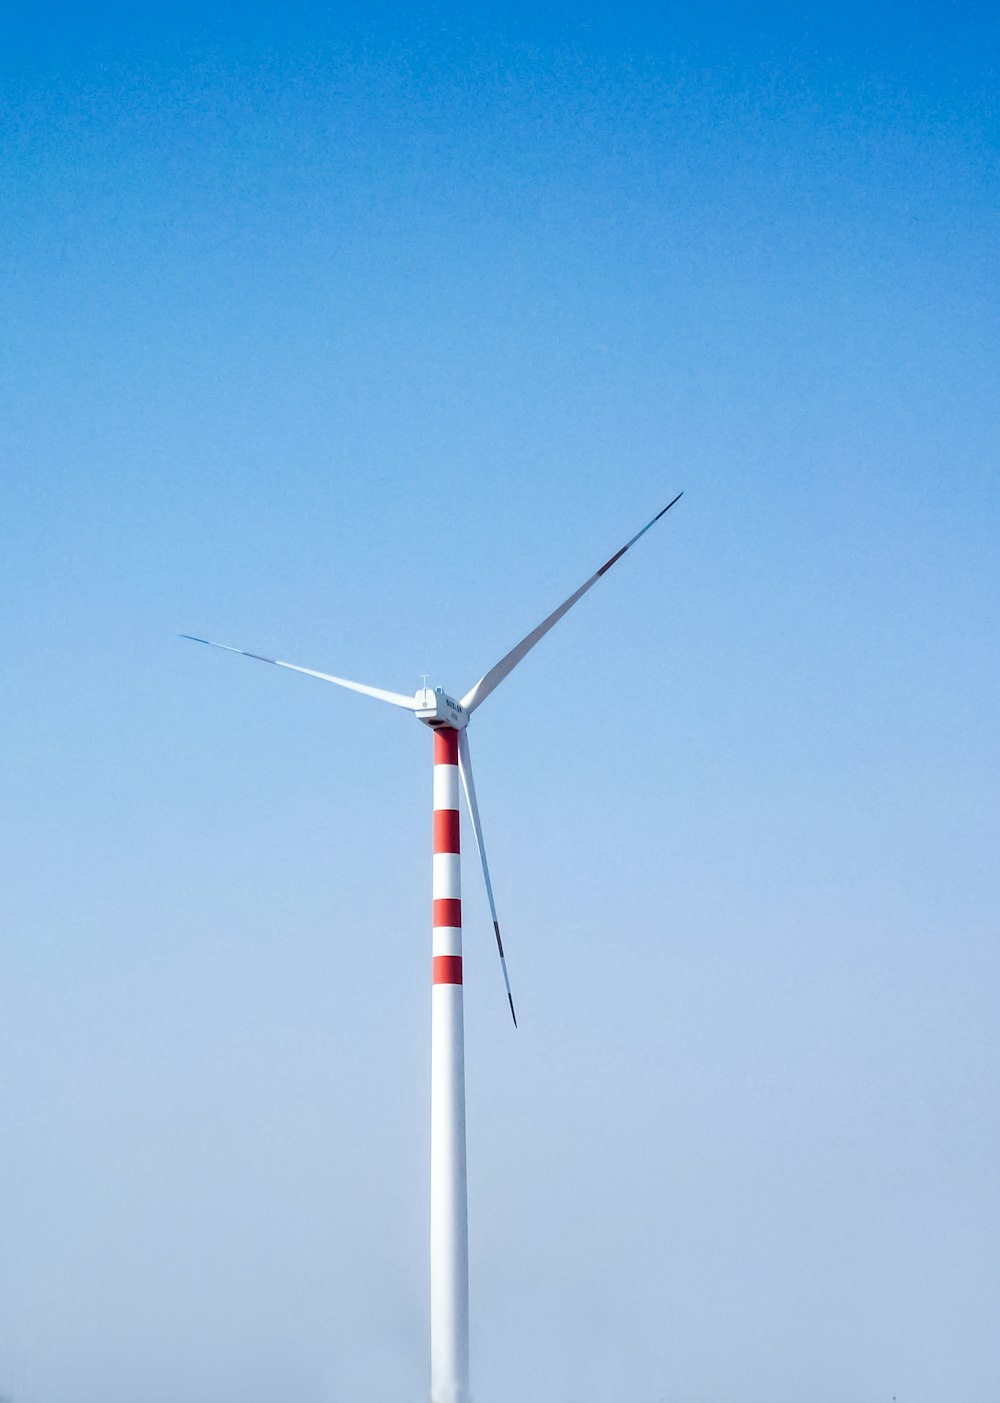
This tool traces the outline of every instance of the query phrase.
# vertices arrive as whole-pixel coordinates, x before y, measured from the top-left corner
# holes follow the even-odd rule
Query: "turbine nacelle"
[[[414,699],[414,707],[416,718],[433,729],[445,727],[461,730],[468,725],[469,718],[468,714],[459,702],[445,694],[441,686],[432,690],[428,688],[418,689]]]

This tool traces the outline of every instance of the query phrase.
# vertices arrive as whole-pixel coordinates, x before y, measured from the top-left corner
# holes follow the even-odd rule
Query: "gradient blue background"
[[[997,27],[988,5],[452,7],[38,5],[7,7],[2,22],[2,748],[0,761],[0,1386],[22,1403],[338,1403],[425,1398],[430,737],[401,712],[176,639],[185,630],[408,692],[423,672],[459,693],[681,487],[686,496],[482,708],[471,742],[521,1027],[510,1029],[474,858],[465,868],[474,1389],[477,1402],[994,1403],[1000,1393],[997,1051],[998,914]]]

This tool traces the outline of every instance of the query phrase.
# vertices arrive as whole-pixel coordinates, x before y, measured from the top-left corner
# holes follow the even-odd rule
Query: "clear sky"
[[[431,738],[403,712],[177,640],[190,631],[406,692],[428,674],[459,694],[678,490],[686,496],[476,713],[472,749],[521,1029],[510,1028],[478,873],[465,865],[473,1381],[477,1403],[995,1403],[1000,1391],[998,654],[997,23],[987,4],[600,6],[56,5],[6,6],[2,28],[0,510],[4,681],[0,699],[0,1387],[22,1403],[380,1403],[426,1396]]]

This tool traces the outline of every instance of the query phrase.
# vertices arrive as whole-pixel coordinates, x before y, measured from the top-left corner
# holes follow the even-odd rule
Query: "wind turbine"
[[[305,674],[405,709],[434,731],[432,902],[433,906],[430,1251],[431,1279],[431,1403],[469,1403],[468,1268],[459,784],[461,779],[479,853],[506,992],[515,1027],[516,1018],[477,802],[467,734],[468,723],[476,710],[549,630],[684,494],[678,494],[555,610],[510,650],[458,702],[440,688],[422,687],[411,697],[188,635],[182,637]]]

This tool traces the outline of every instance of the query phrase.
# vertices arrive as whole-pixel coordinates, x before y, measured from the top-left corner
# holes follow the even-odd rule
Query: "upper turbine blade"
[[[480,820],[472,771],[467,732],[463,727],[458,733],[458,750],[459,768],[481,860],[487,893],[508,1001],[515,1027],[517,1023],[500,931]]]
[[[647,531],[677,502],[684,493],[679,493],[668,504],[607,561],[578,589],[484,675],[461,700],[462,707],[469,713],[475,710],[536,644],[569,610],[628,550]]]
[[[416,699],[398,693],[377,688],[250,652],[201,638],[181,634],[183,638],[236,653],[249,658],[306,674],[368,696],[414,711],[417,707]]]

